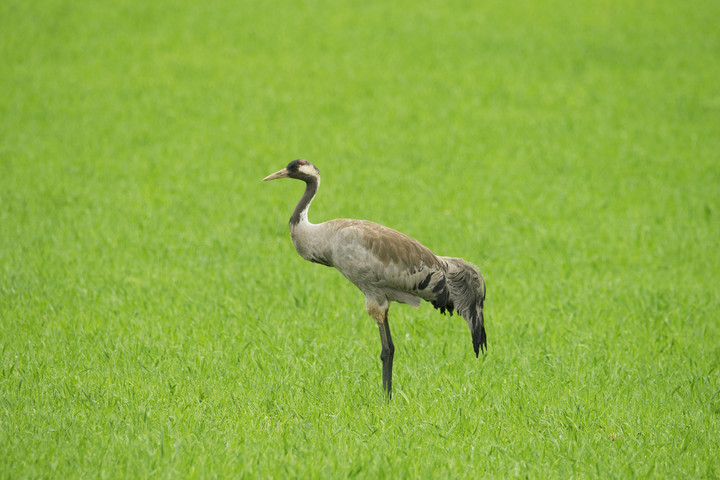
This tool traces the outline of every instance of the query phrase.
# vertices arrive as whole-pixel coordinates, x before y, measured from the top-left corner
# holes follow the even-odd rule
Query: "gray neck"
[[[290,219],[290,225],[293,226],[297,225],[303,221],[308,222],[308,210],[311,203],[318,190],[319,182],[314,178],[307,181],[305,191],[301,199],[297,205]]]

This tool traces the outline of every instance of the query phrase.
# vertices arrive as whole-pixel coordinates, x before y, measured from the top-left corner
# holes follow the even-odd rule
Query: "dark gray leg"
[[[392,384],[392,368],[394,352],[394,345],[392,341],[388,319],[388,312],[386,309],[383,323],[378,323],[382,345],[381,355],[381,359],[383,363],[383,388],[386,394],[388,402],[391,398]]]

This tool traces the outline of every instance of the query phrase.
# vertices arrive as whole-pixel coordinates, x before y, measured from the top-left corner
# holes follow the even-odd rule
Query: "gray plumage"
[[[389,303],[393,301],[418,307],[422,300],[426,300],[443,313],[457,311],[466,321],[471,333],[476,356],[486,348],[486,335],[484,326],[483,307],[485,296],[485,283],[477,268],[460,258],[436,256],[431,250],[407,235],[375,223],[363,220],[339,219],[312,225],[308,219],[308,209],[317,192],[320,182],[319,170],[311,163],[304,160],[295,160],[279,171],[266,177],[264,181],[289,177],[306,182],[306,189],[290,220],[291,238],[298,253],[306,260],[335,268],[354,284],[366,295],[366,311],[378,324],[382,341],[383,386],[389,398],[391,393],[394,346],[391,338],[388,320]]]

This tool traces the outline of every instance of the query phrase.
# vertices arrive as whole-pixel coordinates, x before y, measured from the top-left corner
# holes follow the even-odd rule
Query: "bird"
[[[487,343],[483,312],[486,289],[484,278],[475,266],[460,258],[438,256],[418,241],[396,230],[367,220],[335,219],[315,225],[308,220],[308,210],[319,189],[320,173],[317,167],[307,160],[298,159],[291,162],[284,168],[265,177],[263,181],[287,178],[303,181],[306,185],[304,193],[290,217],[289,226],[292,241],[297,252],[305,260],[322,265],[335,268],[364,294],[366,311],[378,325],[381,342],[382,380],[383,390],[388,401],[392,398],[392,370],[395,346],[392,339],[388,318],[389,306],[392,301],[418,307],[422,300],[429,302],[443,314],[456,312],[465,319],[470,330],[475,354],[479,358],[480,350],[485,354]]]

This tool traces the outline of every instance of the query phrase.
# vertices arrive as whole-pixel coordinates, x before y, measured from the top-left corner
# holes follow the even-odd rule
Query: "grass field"
[[[0,478],[389,478],[717,478],[720,474],[720,112],[719,1],[469,1],[253,2],[3,0],[0,11]],[[464,320],[441,316],[429,306],[394,305],[389,314],[396,344],[394,398],[386,405],[381,390],[380,339],[359,291],[335,271],[303,261],[292,248],[286,224],[303,188],[297,181],[260,182],[294,158],[307,158],[320,168],[324,181],[309,217],[315,222],[341,217],[370,219],[403,231],[443,255],[461,256],[481,267],[488,285],[486,316],[489,351],[477,361]]]

